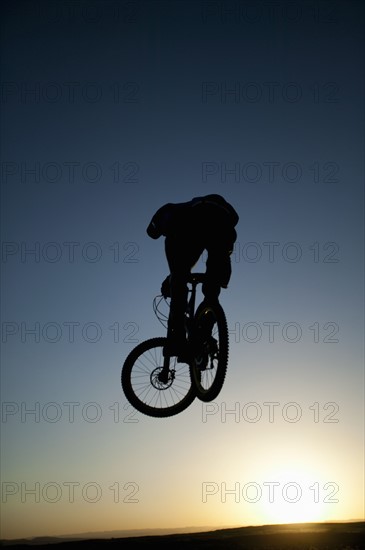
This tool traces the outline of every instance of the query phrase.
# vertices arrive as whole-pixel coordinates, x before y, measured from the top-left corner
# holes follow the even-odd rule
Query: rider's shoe
[[[212,312],[208,311],[201,319],[200,324],[198,328],[198,341],[200,345],[212,338],[212,333],[213,329],[216,319]]]

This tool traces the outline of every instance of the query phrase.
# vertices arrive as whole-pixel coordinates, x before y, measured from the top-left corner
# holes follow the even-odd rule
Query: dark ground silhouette
[[[264,550],[365,550],[365,522],[352,522],[350,523],[317,523],[278,525],[224,529],[200,533],[134,537],[110,539],[93,539],[64,542],[55,538],[42,538],[26,541],[3,541],[1,545],[10,546],[12,550],[29,549],[30,546],[41,545],[41,550],[51,547],[55,550],[69,550],[98,549],[111,547],[124,549],[171,548],[175,550],[186,549],[200,549],[204,550],[220,548],[231,549]]]

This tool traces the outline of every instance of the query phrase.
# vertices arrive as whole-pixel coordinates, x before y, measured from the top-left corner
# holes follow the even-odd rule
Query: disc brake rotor
[[[158,367],[152,371],[150,377],[151,384],[155,389],[160,390],[165,390],[169,388],[172,384],[175,378],[175,370],[171,369],[170,371],[169,369],[167,381],[162,380],[160,376],[163,370],[163,367]]]

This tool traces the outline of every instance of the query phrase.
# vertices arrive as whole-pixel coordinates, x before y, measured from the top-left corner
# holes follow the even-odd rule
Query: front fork
[[[168,382],[170,373],[171,372],[170,367],[170,356],[164,356],[163,359],[163,366],[161,371],[158,376],[159,381],[165,384]],[[191,323],[194,321],[189,318],[187,312],[184,319],[185,321],[185,330],[187,335],[191,334]]]
[[[169,379],[170,369],[170,359],[169,355],[164,357],[163,365],[162,369],[158,376],[159,381],[164,384],[168,384],[167,383]]]

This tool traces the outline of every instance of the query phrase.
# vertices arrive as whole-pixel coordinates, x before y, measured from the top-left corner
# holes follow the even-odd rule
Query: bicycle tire
[[[186,409],[194,400],[196,396],[194,387],[191,380],[190,365],[183,363],[177,363],[176,356],[169,359],[173,361],[174,375],[164,386],[157,378],[163,364],[163,349],[168,339],[164,337],[157,337],[142,342],[133,349],[126,358],[122,368],[121,377],[121,383],[125,396],[133,407],[143,414],[154,417],[167,417],[175,415]]]
[[[205,357],[206,365],[209,360],[211,366],[215,360],[214,366],[208,368],[201,367],[203,351],[199,350],[196,354],[191,366],[191,376],[197,397],[204,402],[209,402],[216,398],[220,392],[224,383],[228,364],[229,344],[229,339],[227,321],[223,308],[219,303],[213,304],[206,304],[203,302],[198,308],[195,315],[194,322],[195,330],[198,331],[204,321],[204,317],[208,314],[213,314],[214,318],[212,337],[216,340],[217,351],[212,352],[208,350]]]

